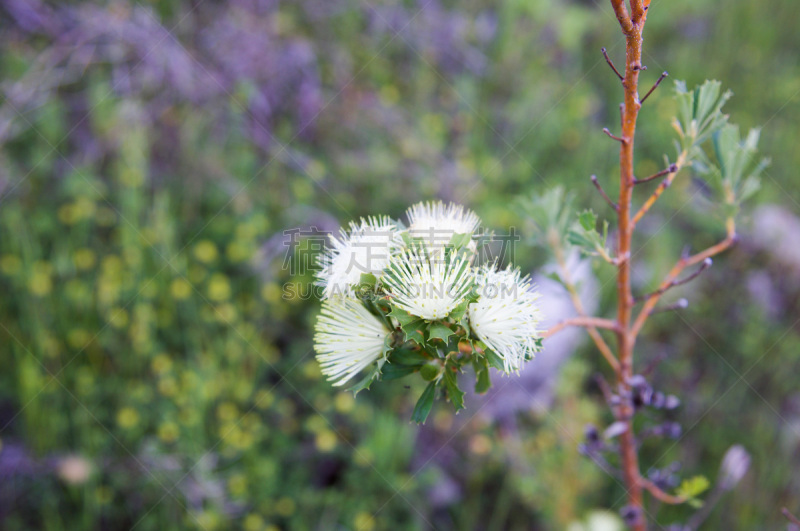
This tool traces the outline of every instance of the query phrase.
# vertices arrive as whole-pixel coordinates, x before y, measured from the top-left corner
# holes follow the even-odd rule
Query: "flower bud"
[[[68,456],[59,460],[56,469],[57,475],[66,483],[73,485],[79,485],[85,483],[88,479],[92,470],[92,465],[88,460],[80,456]]]
[[[622,518],[626,525],[631,526],[638,524],[641,520],[642,516],[641,509],[630,505],[627,505],[620,510],[620,514]]]
[[[720,469],[719,484],[723,490],[731,490],[736,486],[748,470],[751,460],[751,458],[747,451],[740,445],[733,445],[724,455]]]

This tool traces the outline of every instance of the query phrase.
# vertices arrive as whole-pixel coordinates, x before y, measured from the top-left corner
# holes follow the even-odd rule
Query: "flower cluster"
[[[316,325],[315,347],[322,371],[336,386],[342,386],[358,375],[363,375],[351,389],[357,392],[370,386],[373,381],[394,379],[418,373],[428,384],[417,404],[412,418],[422,423],[429,413],[438,389],[459,409],[463,407],[463,391],[458,387],[457,376],[467,366],[472,366],[477,375],[476,392],[485,392],[489,387],[489,368],[493,367],[506,373],[516,372],[541,348],[539,296],[529,278],[510,266],[501,270],[496,263],[477,265],[477,230],[481,222],[476,214],[459,205],[428,202],[414,205],[407,210],[408,225],[384,216],[351,222],[338,238],[331,236],[331,244],[319,260],[318,283],[322,288],[323,306]]]

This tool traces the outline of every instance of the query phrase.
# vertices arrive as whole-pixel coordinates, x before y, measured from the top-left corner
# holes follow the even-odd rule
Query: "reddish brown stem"
[[[615,211],[620,210],[617,204],[613,202],[603,189],[598,180],[596,175],[592,175],[591,180],[594,185],[600,194]]]
[[[643,501],[644,490],[663,503],[676,504],[686,502],[685,498],[669,494],[641,475],[638,459],[638,451],[633,425],[634,409],[631,390],[634,348],[637,336],[645,322],[652,313],[662,294],[671,287],[689,281],[710,265],[708,259],[730,247],[736,240],[733,218],[727,221],[727,237],[721,242],[699,253],[682,257],[669,273],[656,291],[645,296],[642,310],[632,324],[632,310],[635,303],[631,290],[631,244],[635,226],[672,182],[681,167],[685,164],[688,152],[681,153],[674,164],[646,179],[637,180],[634,175],[634,142],[638,116],[641,104],[667,75],[662,75],[641,101],[638,96],[639,73],[646,68],[642,66],[642,35],[651,0],[630,0],[630,14],[624,0],[610,0],[626,40],[626,61],[622,83],[624,91],[624,100],[621,106],[621,134],[617,136],[604,129],[608,136],[620,142],[620,188],[618,204],[611,201],[593,175],[591,180],[606,201],[616,210],[618,217],[617,257],[611,262],[617,267],[617,317],[616,321],[586,316],[576,291],[566,278],[565,282],[580,316],[558,323],[543,334],[548,337],[568,326],[584,326],[614,370],[619,398],[612,410],[617,421],[625,424],[626,428],[619,436],[619,446],[622,474],[626,489],[628,509],[637,515],[631,526],[634,531],[646,531],[647,525]],[[635,185],[661,177],[666,177],[635,215],[631,213],[633,189]],[[599,334],[597,328],[605,328],[615,331],[617,338],[618,352],[616,357]],[[701,263],[705,264],[698,271],[682,280],[676,280],[684,268]],[[608,400],[610,393],[606,386],[604,393]],[[609,63],[614,68],[604,49],[604,55]]]
[[[634,184],[642,184],[672,173],[676,173],[678,170],[678,166],[675,164],[670,164],[668,167],[646,178],[640,179],[634,179]]]
[[[563,329],[570,326],[602,328],[613,330],[618,330],[619,327],[615,321],[608,319],[586,316],[582,316],[563,320],[549,328],[548,330],[542,333],[542,337],[546,338],[551,336]]]
[[[614,10],[617,18],[624,33],[630,33],[633,29],[633,25],[624,0],[611,0],[611,3]]]
[[[609,57],[607,51],[605,47],[604,46],[601,50],[601,51],[606,61],[609,66],[614,72],[618,77],[621,80],[625,79],[623,77],[616,68],[615,66]]]
[[[648,92],[645,95],[645,96],[640,99],[640,104],[645,102],[645,101],[655,90],[660,84],[663,80],[665,78],[668,76],[668,72],[664,71]]]
[[[626,140],[620,143],[620,195],[618,203],[618,237],[617,296],[618,300],[617,321],[621,327],[617,334],[620,367],[616,374],[618,385],[627,392],[630,387],[629,382],[633,374],[633,356],[634,336],[630,330],[632,299],[630,279],[631,243],[634,225],[631,219],[631,201],[635,180],[633,168],[634,162],[634,141],[639,110],[641,106],[638,96],[638,84],[642,53],[642,34],[646,18],[646,11],[641,0],[631,0],[632,18],[627,20],[624,1],[610,0],[626,38],[626,65],[623,83],[624,93],[624,102],[622,126],[622,137]],[[646,531],[643,501],[643,492],[632,420],[634,411],[630,400],[623,400],[617,411],[618,420],[627,423],[627,429],[620,435],[620,449],[623,477],[627,490],[628,506],[639,515],[632,527],[635,531]]]
[[[792,514],[786,507],[782,507],[782,513],[786,519],[790,522],[795,525],[800,526],[800,519],[799,519]]]
[[[644,478],[641,478],[640,484],[655,498],[664,503],[671,504],[680,504],[687,501],[685,497],[672,495],[665,492],[652,482]]]
[[[634,338],[636,337],[647,319],[658,302],[661,296],[675,281],[678,276],[685,268],[704,262],[708,259],[726,250],[734,244],[737,238],[733,219],[728,219],[727,224],[727,237],[716,245],[710,247],[699,253],[681,258],[670,271],[660,285],[659,289],[647,296],[642,309],[631,328],[631,332]]]
[[[695,272],[682,279],[674,279],[667,284],[660,287],[654,292],[646,294],[646,295],[634,298],[634,302],[639,302],[643,300],[646,300],[654,296],[660,296],[665,292],[671,288],[685,284],[695,279],[704,271],[709,268],[712,264],[711,258],[706,258]]]
[[[561,272],[561,277],[573,303],[573,304],[580,317],[585,317],[586,313],[579,295],[574,285],[571,280],[570,275],[563,252],[555,235],[551,235],[551,244],[555,252],[557,262]],[[602,355],[614,370],[618,371],[619,366],[618,362],[611,349],[594,326],[588,326],[587,331]]]
[[[628,141],[624,136],[620,137],[615,135],[607,128],[603,128],[603,132],[612,139],[624,144],[628,142]]]

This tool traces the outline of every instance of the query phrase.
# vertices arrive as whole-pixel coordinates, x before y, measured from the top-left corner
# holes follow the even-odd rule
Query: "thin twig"
[[[596,175],[591,175],[591,180],[594,185],[597,189],[600,194],[615,211],[619,211],[619,206],[613,202],[600,185]]]
[[[601,50],[601,51],[606,61],[610,67],[618,77],[621,81],[625,79],[624,78],[622,74],[620,74],[609,57],[607,51],[605,47],[604,46]]]
[[[733,218],[729,218],[726,223],[727,227],[727,235],[725,239],[699,253],[689,256],[684,256],[675,264],[662,283],[661,287],[669,286],[685,268],[704,262],[708,258],[720,253],[729,248],[737,241],[737,236],[735,232],[735,226]],[[636,337],[647,319],[658,302],[663,291],[659,290],[648,296],[645,301],[642,309],[630,330],[631,334]]]
[[[664,71],[655,83],[651,88],[645,95],[645,96],[638,101],[641,105],[649,96],[659,85],[662,81],[662,80],[668,76],[668,72]]]
[[[696,271],[681,280],[676,279],[665,285],[660,286],[659,289],[653,292],[634,298],[634,302],[640,302],[655,296],[659,296],[668,290],[674,287],[685,284],[696,278],[704,271],[712,265],[712,259],[709,257],[704,260]]]
[[[785,518],[795,525],[800,526],[800,520],[789,511],[787,507],[783,507],[781,511]]]
[[[648,479],[640,477],[640,484],[652,495],[661,502],[674,505],[685,503],[687,500],[685,497],[681,496],[672,495],[665,492]]]
[[[611,138],[624,144],[627,144],[627,140],[623,137],[619,137],[610,132],[611,131],[607,128],[603,128],[603,132]]]
[[[645,202],[632,219],[632,224],[635,226],[640,220],[649,210],[660,196],[672,183],[674,173],[669,173],[666,179],[662,181],[650,197]]]
[[[669,187],[676,176],[685,163],[688,156],[688,151],[683,151],[679,156],[677,160],[674,164],[676,167],[675,171],[667,173],[666,177],[644,204],[642,206],[633,218],[632,222],[634,226],[638,223],[641,218],[646,214],[663,192]],[[671,166],[667,169],[671,169],[672,165]]]
[[[564,259],[563,252],[557,240],[553,239],[550,243],[555,252],[556,261],[561,271],[561,277],[568,292],[572,303],[579,315],[586,316],[585,310],[579,295],[572,281]],[[594,327],[588,327],[587,332],[590,336],[598,349],[615,372],[619,372],[619,363],[611,349],[605,341],[599,331]]]
[[[634,179],[634,184],[642,184],[653,180],[666,175],[678,172],[678,168],[677,164],[672,163],[666,168],[646,178],[642,179]]]
[[[542,333],[542,337],[547,338],[553,335],[563,329],[570,326],[601,328],[617,331],[619,328],[618,324],[613,320],[601,318],[584,316],[577,317],[563,320],[549,328],[548,330]]]

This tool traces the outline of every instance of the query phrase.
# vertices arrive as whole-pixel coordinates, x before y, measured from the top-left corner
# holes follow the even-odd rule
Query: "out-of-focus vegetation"
[[[310,332],[317,302],[304,298],[312,273],[291,271],[314,251],[283,231],[314,226],[326,230],[375,210],[398,216],[413,201],[436,197],[468,204],[491,227],[525,226],[509,206],[516,196],[562,183],[586,206],[606,208],[587,180],[595,172],[613,196],[617,148],[600,130],[616,123],[620,86],[598,52],[603,45],[620,61],[624,45],[606,2],[526,0],[492,1],[293,1],[52,3],[4,0],[0,60],[0,288],[0,525],[5,529],[245,529],[562,528],[599,507],[621,507],[623,491],[617,482],[577,454],[584,423],[606,416],[591,377],[596,355],[587,345],[566,364],[550,408],[498,426],[479,414],[479,401],[456,417],[446,408],[435,409],[424,431],[406,421],[420,390],[388,384],[355,398],[324,383],[311,353]],[[709,529],[776,527],[781,506],[800,504],[800,434],[798,272],[777,264],[768,251],[743,244],[707,272],[687,311],[656,318],[640,348],[642,365],[662,356],[653,384],[684,399],[675,416],[687,432],[677,445],[644,445],[644,463],[660,467],[679,459],[687,470],[713,478],[727,446],[740,442],[753,456],[752,470],[711,516]],[[800,112],[800,5],[790,2],[680,0],[651,3],[645,46],[646,80],[665,70],[693,85],[707,78],[719,78],[736,93],[726,108],[744,128],[765,124],[760,148],[773,159],[755,202],[776,203],[798,212],[796,141]],[[686,174],[664,196],[643,231],[660,234],[658,247],[639,240],[637,283],[649,287],[687,244],[699,248],[723,233],[719,221],[703,210],[702,193]],[[662,153],[672,153],[669,120],[675,111],[667,80],[642,110],[636,172],[646,176],[662,168]],[[528,270],[542,263],[536,250],[519,245],[513,260]],[[756,305],[750,283],[760,281],[781,296]],[[599,270],[601,309],[613,287],[609,271]],[[687,508],[660,509],[662,523],[685,517]]]

